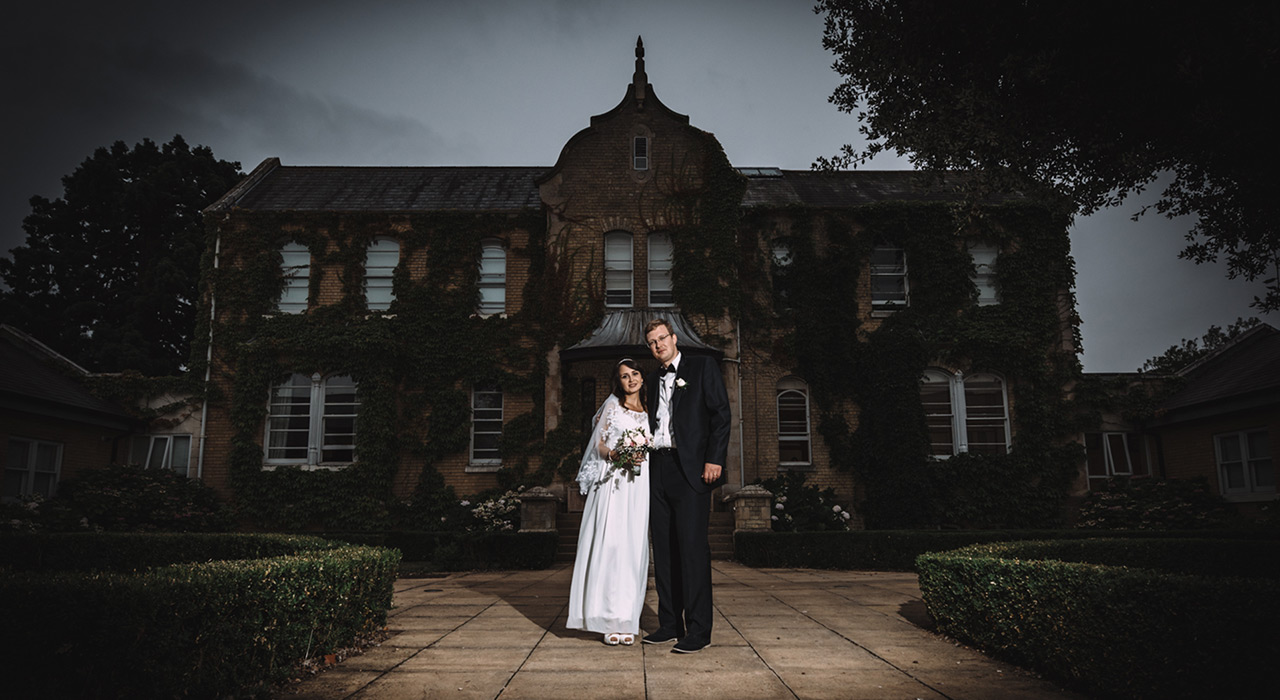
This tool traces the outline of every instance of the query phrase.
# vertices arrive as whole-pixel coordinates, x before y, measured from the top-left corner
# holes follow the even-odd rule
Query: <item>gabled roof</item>
[[[243,183],[209,207],[207,211],[223,211],[235,208],[258,211],[396,212],[439,211],[512,212],[541,209],[541,202],[535,180],[546,171],[546,167],[354,167],[332,166],[282,166],[275,157],[263,162]]]
[[[133,423],[133,418],[120,406],[94,396],[75,377],[87,377],[89,372],[21,331],[8,325],[0,325],[0,407],[108,427],[121,430],[126,429]]]
[[[1176,422],[1187,419],[1280,404],[1280,331],[1266,324],[1260,324],[1179,373],[1186,378],[1186,384],[1160,405],[1161,423]]]

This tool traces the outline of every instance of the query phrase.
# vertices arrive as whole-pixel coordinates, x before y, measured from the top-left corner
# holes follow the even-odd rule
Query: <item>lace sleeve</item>
[[[584,452],[577,478],[581,493],[585,495],[594,485],[598,484],[607,471],[605,457],[610,449],[607,440],[612,439],[616,423],[617,398],[610,394],[593,419],[593,430]]]

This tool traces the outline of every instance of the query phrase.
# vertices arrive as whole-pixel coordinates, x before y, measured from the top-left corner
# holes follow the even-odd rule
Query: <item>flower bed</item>
[[[997,657],[1029,667],[1096,697],[1145,698],[1249,697],[1268,693],[1272,684],[1270,667],[1280,650],[1274,627],[1280,616],[1280,581],[1274,579],[1280,544],[1274,541],[1233,542],[1216,539],[1099,539],[1095,540],[1011,542],[971,546],[952,551],[922,555],[917,561],[923,597],[940,630]],[[1205,575],[1223,565],[1232,576]],[[1117,565],[1126,561],[1159,568],[1133,568]]]
[[[17,697],[212,697],[261,693],[286,676],[297,661],[348,646],[357,636],[385,625],[399,558],[395,550],[334,544],[318,538],[244,535],[206,536],[99,535],[83,534],[36,542],[0,537],[0,598],[10,603],[0,621],[0,649],[7,666],[6,691]],[[95,552],[111,549],[112,553],[77,564],[73,552]],[[216,559],[226,555],[264,558]]]

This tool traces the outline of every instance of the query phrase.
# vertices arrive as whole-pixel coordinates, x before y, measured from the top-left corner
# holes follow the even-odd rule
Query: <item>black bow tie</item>
[[[661,369],[660,370],[660,375],[665,375],[669,373],[674,374],[678,369],[673,365],[669,365]]]

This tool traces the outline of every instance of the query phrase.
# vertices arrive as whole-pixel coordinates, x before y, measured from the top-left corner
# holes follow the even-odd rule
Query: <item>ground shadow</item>
[[[913,600],[899,605],[898,613],[902,618],[916,626],[929,631],[936,631],[936,623],[927,611],[926,605],[920,600]]]

